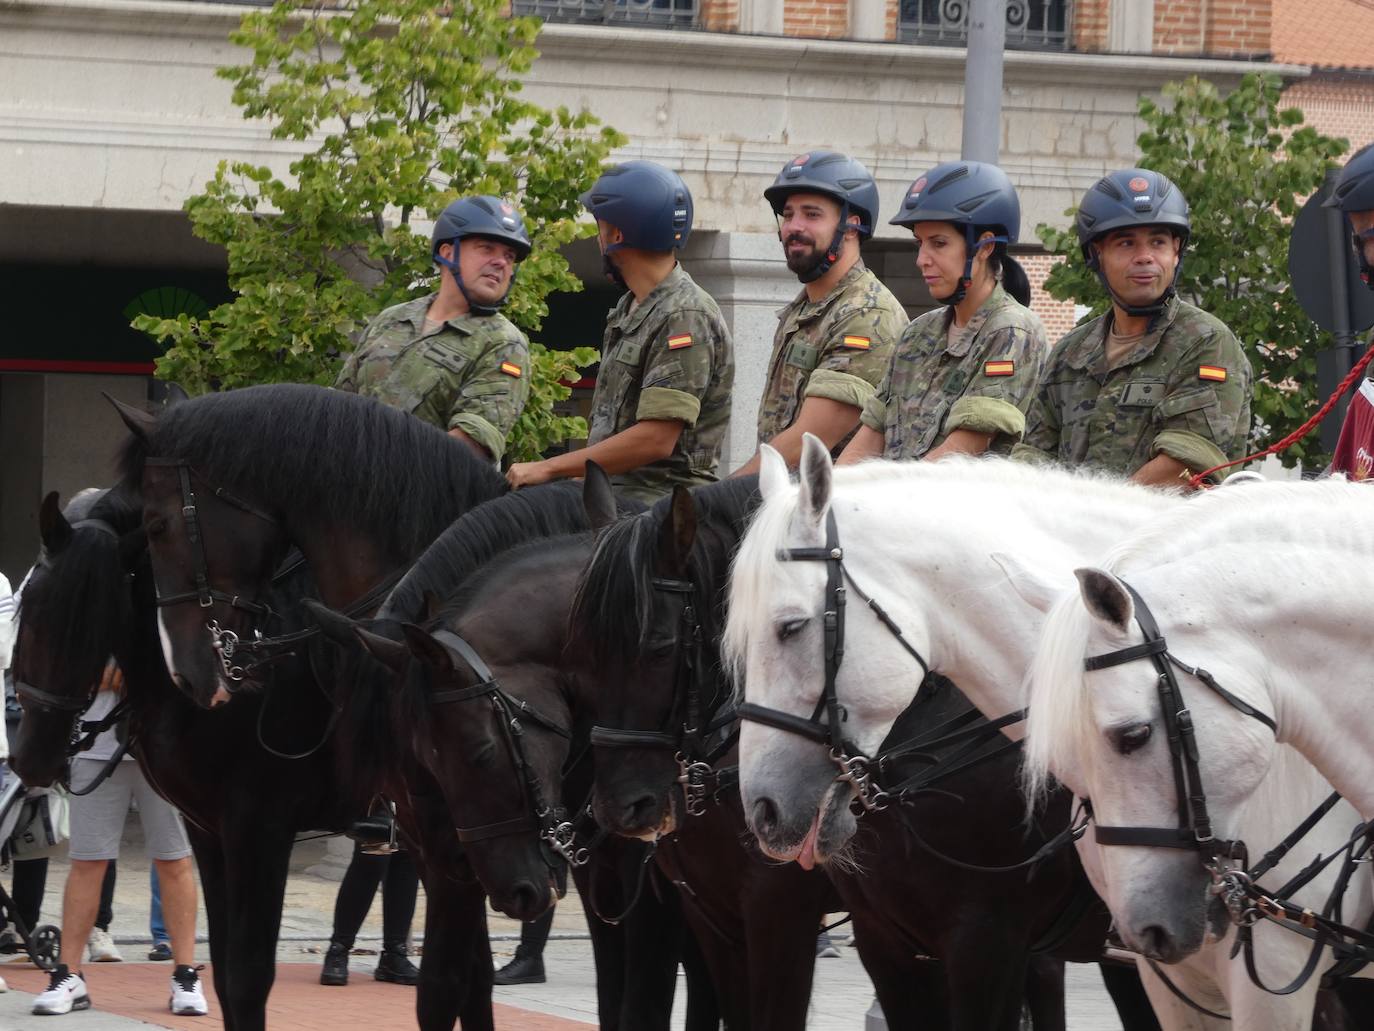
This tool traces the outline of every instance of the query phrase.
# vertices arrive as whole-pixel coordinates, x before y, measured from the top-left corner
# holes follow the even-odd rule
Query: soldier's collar
[[[399,320],[410,322],[417,332],[424,330],[429,308],[438,295],[436,292],[407,303],[398,316]],[[447,320],[440,320],[437,325],[468,335],[473,331],[472,320],[490,317],[475,315],[469,311]]]
[[[946,345],[946,352],[954,357],[963,357],[967,355],[978,333],[994,312],[1004,307],[1008,301],[1008,297],[1000,282],[995,285],[991,294],[975,312],[967,324],[957,331],[957,336],[954,342]],[[946,308],[943,325],[947,337],[954,318],[954,309],[952,305]]]
[[[669,291],[681,284],[688,276],[680,264],[676,264],[671,272],[631,311],[633,295],[627,291],[608,323],[616,324],[624,335],[634,332]]]
[[[855,263],[825,296],[816,301],[811,301],[804,286],[794,300],[787,306],[779,310],[778,315],[780,319],[794,312],[798,322],[811,321],[823,315],[867,270],[861,258]]]
[[[1113,312],[1109,311],[1092,324],[1092,330],[1079,341],[1073,354],[1068,357],[1067,364],[1073,369],[1105,372],[1105,358],[1107,337],[1114,318]],[[1163,312],[1157,316],[1141,340],[1117,367],[1122,368],[1136,364],[1153,354],[1164,335],[1178,315],[1180,300],[1175,296],[1169,299]]]

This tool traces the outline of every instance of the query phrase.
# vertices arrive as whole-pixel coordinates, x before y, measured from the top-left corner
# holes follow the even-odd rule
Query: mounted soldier
[[[1025,429],[1025,414],[1046,356],[1046,333],[1038,317],[1028,309],[1030,290],[1026,274],[1006,250],[1019,239],[1020,207],[1017,193],[1005,173],[993,165],[966,160],[939,165],[913,182],[891,224],[909,227],[918,245],[916,265],[935,299],[944,306],[919,316],[903,331],[882,384],[865,405],[860,429],[841,455],[840,465],[868,458],[917,459],[1008,450]]]
[[[1176,289],[1191,230],[1188,202],[1176,185],[1158,172],[1134,168],[1110,173],[1087,191],[1077,212],[1076,226],[1083,257],[1111,297],[1111,311],[1069,332],[1054,348],[1029,415],[1024,439],[1012,457],[1085,465],[1153,486],[1184,488],[1193,475],[1242,455],[1250,425],[1252,367],[1234,334],[1217,318],[1177,297]]]
[[[1362,279],[1369,289],[1374,290],[1374,144],[1370,144],[1355,153],[1341,172],[1331,196],[1323,206],[1339,208],[1346,218]],[[1353,479],[1368,479],[1374,472],[1374,384],[1367,377],[1352,398],[1344,420],[1333,458],[1332,471],[1343,472]]]
[[[588,448],[541,461],[515,464],[506,475],[514,488],[582,475],[587,461],[595,461],[610,474],[617,489],[642,500],[653,501],[679,483],[689,487],[714,481],[730,408],[735,365],[730,334],[715,302],[676,261],[692,229],[693,205],[688,187],[676,173],[650,161],[631,161],[609,168],[580,199],[596,220],[605,274],[626,292],[608,317],[591,412]]]
[[[500,462],[507,437],[529,396],[529,344],[524,334],[499,312],[512,289],[517,264],[531,253],[531,241],[519,214],[510,203],[492,195],[457,199],[443,210],[432,233],[431,253],[442,272],[437,293],[387,308],[374,318],[336,380],[335,388],[365,395],[404,410],[462,440],[485,459]]]
[[[863,263],[859,246],[873,235],[879,210],[878,188],[872,176],[860,162],[834,151],[818,150],[799,156],[785,165],[764,195],[775,213],[787,266],[804,286],[796,298],[781,310],[758,415],[758,441],[775,447],[791,467],[799,462],[803,433],[812,432],[836,453],[854,433],[864,406],[887,371],[893,348],[908,319],[900,303]],[[757,473],[760,460],[757,454],[733,475]]]

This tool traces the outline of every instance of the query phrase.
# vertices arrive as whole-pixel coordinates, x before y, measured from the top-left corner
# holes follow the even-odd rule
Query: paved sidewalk
[[[380,903],[374,904],[350,963],[350,984],[343,989],[318,985],[319,964],[330,933],[334,897],[352,845],[334,838],[300,843],[293,854],[278,952],[277,980],[268,1006],[271,1031],[362,1027],[413,1028],[414,989],[374,982],[371,977],[380,930]],[[64,1018],[39,1018],[31,1015],[32,994],[45,988],[47,978],[22,956],[0,966],[12,991],[0,995],[0,1031],[128,1031],[149,1026],[204,1031],[222,1029],[207,967],[204,973],[212,1015],[205,1018],[173,1018],[166,1009],[171,965],[142,962],[148,948],[148,861],[144,857],[141,831],[135,816],[126,826],[111,931],[127,962],[115,964],[87,964],[85,972],[96,1009]],[[549,983],[496,989],[498,1031],[572,1031],[596,1024],[595,974],[580,904],[572,891],[556,912],[553,936],[545,955]],[[862,1031],[872,989],[854,949],[844,945],[839,959],[819,960],[808,1026],[813,1031]],[[1120,1026],[1094,967],[1070,967],[1069,1031],[1120,1031]],[[499,915],[489,914],[497,965],[511,957],[518,939],[519,924]],[[58,924],[67,862],[52,861],[42,921]],[[198,921],[198,960],[208,963],[203,906]],[[414,926],[417,945],[422,935],[425,899],[421,891]],[[679,990],[673,1026],[682,1028],[686,993]]]

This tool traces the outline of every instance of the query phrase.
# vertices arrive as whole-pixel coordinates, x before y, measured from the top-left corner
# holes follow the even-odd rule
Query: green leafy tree
[[[534,251],[521,265],[505,313],[526,331],[540,328],[549,292],[581,289],[558,248],[593,230],[577,223],[579,193],[590,186],[611,149],[625,138],[584,111],[546,110],[521,98],[521,80],[536,59],[537,19],[503,15],[503,0],[349,0],[328,6],[308,0],[279,0],[271,9],[246,13],[231,40],[252,52],[251,62],[219,69],[246,118],[268,120],[273,138],[308,143],[312,149],[291,163],[289,177],[247,162],[221,162],[213,180],[185,205],[196,235],[225,248],[234,299],[202,316],[138,317],[133,325],[168,344],[156,373],[195,392],[266,382],[331,382],[356,330],[382,308],[433,290],[427,226],[413,233],[412,220],[432,220],[456,196],[481,193],[513,198],[533,233]],[[568,395],[560,381],[596,357],[589,348],[564,353],[538,347],[532,356],[531,398],[509,451],[513,461],[535,457],[553,441],[586,434],[584,420],[556,417],[550,407]]]
[[[1258,436],[1267,442],[1291,432],[1316,408],[1316,353],[1331,345],[1329,335],[1318,329],[1302,311],[1289,287],[1288,250],[1291,222],[1304,201],[1320,187],[1327,169],[1347,149],[1348,141],[1327,137],[1304,125],[1299,109],[1280,109],[1282,83],[1277,75],[1250,73],[1225,97],[1214,85],[1197,77],[1164,86],[1165,105],[1142,97],[1138,111],[1146,127],[1138,139],[1141,166],[1164,174],[1178,185],[1191,204],[1192,237],[1179,281],[1180,296],[1217,316],[1234,331],[1252,361],[1256,376],[1253,410]],[[1047,249],[1068,259],[1053,269],[1044,286],[1052,297],[1091,306],[1090,318],[1107,311],[1110,302],[1097,277],[1083,262],[1075,232],[1042,225],[1036,231]],[[1282,454],[1286,463],[1322,461],[1315,433]]]

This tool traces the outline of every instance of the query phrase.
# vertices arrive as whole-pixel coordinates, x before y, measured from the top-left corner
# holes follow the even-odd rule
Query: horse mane
[[[671,514],[672,496],[660,499],[649,511],[633,519],[622,520],[603,531],[579,582],[569,617],[573,633],[588,640],[598,665],[630,662],[640,651],[650,622],[658,533]],[[698,614],[708,641],[718,638],[724,618],[723,605],[730,561],[760,500],[756,477],[743,477],[695,488],[691,493],[697,516],[697,531],[689,559],[690,575],[697,588]]]
[[[1374,499],[1366,483],[1335,476],[1311,481],[1267,481],[1208,491],[1156,522],[1119,542],[1106,556],[1101,567],[1111,571],[1124,571],[1143,561],[1153,567],[1214,552],[1219,546],[1283,550],[1293,546],[1330,546],[1353,556],[1374,552],[1374,543],[1367,534],[1358,532],[1352,519],[1367,514]]]
[[[55,555],[41,554],[33,576],[21,592],[16,620],[32,621],[57,639],[48,650],[56,662],[56,668],[49,671],[57,684],[94,684],[132,621],[132,598],[120,559],[118,541],[95,529],[76,527],[67,545]],[[103,520],[122,533],[137,529],[141,521],[141,506],[136,496],[120,490],[86,490],[75,496],[62,510],[69,523],[91,518]]]
[[[378,616],[420,623],[425,618],[426,594],[444,600],[496,554],[526,541],[590,529],[582,497],[582,484],[564,481],[517,491],[498,497],[466,512],[433,541],[386,599]],[[617,506],[621,511],[642,512],[643,503],[617,496]]]
[[[133,433],[120,452],[119,466],[124,486],[138,490],[146,458],[181,458],[217,485],[262,501],[264,507],[280,512],[300,507],[342,516],[401,560],[416,554],[446,526],[454,513],[506,492],[505,480],[466,445],[405,412],[360,395],[310,385],[280,384],[249,387],[201,396],[164,409],[147,441]]]

